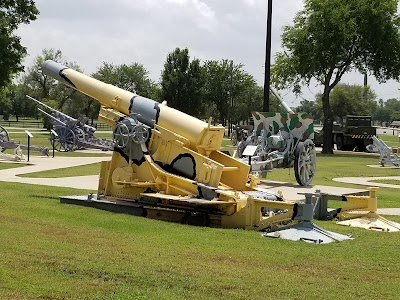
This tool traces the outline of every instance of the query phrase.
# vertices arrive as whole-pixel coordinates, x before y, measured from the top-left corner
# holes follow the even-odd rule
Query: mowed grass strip
[[[51,170],[22,174],[18,175],[19,177],[40,178],[51,178],[70,177],[79,176],[94,175],[98,175],[100,171],[100,163],[96,163],[92,164],[89,164],[76,167],[63,168]]]
[[[395,135],[379,135],[378,137],[384,141],[389,147],[400,147],[400,137],[399,137]]]
[[[3,170],[12,168],[16,168],[26,166],[26,164],[16,163],[9,163],[1,161],[0,162],[0,170]]]
[[[14,183],[1,183],[3,192],[0,202],[0,299],[322,299],[337,299],[346,295],[346,299],[397,299],[400,292],[400,261],[398,257],[400,234],[376,232],[336,225],[333,221],[315,222],[326,229],[346,234],[353,233],[356,240],[324,245],[314,245],[300,242],[263,238],[258,232],[197,227],[165,222],[59,203],[57,196],[89,192],[62,188],[56,188]],[[394,221],[400,222],[400,217],[390,217]]]

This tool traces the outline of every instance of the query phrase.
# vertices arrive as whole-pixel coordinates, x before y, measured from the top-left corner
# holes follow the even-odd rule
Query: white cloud
[[[177,47],[188,47],[191,56],[206,60],[232,59],[236,63],[243,63],[246,71],[253,75],[262,86],[263,82],[263,68],[265,57],[265,44],[267,0],[112,0],[37,0],[36,4],[40,12],[37,20],[28,25],[21,26],[18,32],[22,39],[22,44],[28,48],[29,57],[24,61],[27,66],[31,65],[35,56],[39,55],[44,48],[60,49],[68,60],[77,62],[87,74],[93,72],[105,61],[118,64],[137,62],[142,63],[149,71],[152,78],[158,80],[167,54]],[[303,7],[302,0],[291,0],[283,1],[273,0],[273,11],[272,53],[282,50],[280,38],[282,26],[290,24],[297,11]],[[378,85],[370,78],[372,86],[382,98],[396,97],[398,93],[396,84]],[[350,83],[362,84],[362,76],[350,75],[345,79]],[[319,88],[304,89],[304,95],[310,99]],[[292,94],[286,94],[287,100],[291,105],[298,103]]]

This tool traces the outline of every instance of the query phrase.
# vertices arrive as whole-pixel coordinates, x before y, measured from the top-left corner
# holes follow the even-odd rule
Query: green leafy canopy
[[[331,89],[338,83],[345,72],[355,69],[365,73],[368,69],[379,81],[384,81],[390,78],[399,79],[400,52],[399,17],[397,13],[397,0],[305,0],[305,8],[296,15],[293,26],[285,26],[282,38],[283,52],[278,53],[276,57],[276,63],[273,69],[273,80],[280,87],[292,86],[295,92],[299,92],[301,84],[309,84],[311,79],[315,79],[323,85],[328,85]]]
[[[21,64],[23,58],[26,54],[26,48],[21,45],[19,37],[14,34],[14,31],[18,28],[20,24],[28,24],[35,19],[39,12],[37,9],[33,0],[1,0],[0,3],[0,88],[3,88],[6,84],[10,82],[12,76],[17,73],[23,70],[23,66]]]

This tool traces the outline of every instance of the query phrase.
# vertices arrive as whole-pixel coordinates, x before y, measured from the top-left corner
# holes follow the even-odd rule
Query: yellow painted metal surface
[[[157,120],[147,120],[147,125],[151,127],[151,140],[136,146],[134,151],[139,152],[142,156],[134,160],[121,149],[115,148],[110,162],[102,162],[98,190],[98,194],[100,198],[139,202],[149,208],[147,216],[169,220],[178,220],[184,212],[202,212],[208,215],[211,226],[230,228],[242,228],[254,230],[265,230],[283,222],[289,222],[294,218],[296,204],[282,201],[272,201],[258,198],[245,193],[261,190],[257,185],[259,181],[255,176],[249,176],[249,166],[219,151],[222,143],[225,128],[221,126],[211,126],[211,120],[204,122],[160,103],[157,107]],[[102,105],[100,117],[114,128],[121,118],[129,118],[131,106],[135,104],[135,94],[97,80],[68,68],[62,68],[62,77],[83,93],[98,100]],[[168,169],[179,157],[191,157],[193,168],[193,174],[175,174]]]
[[[357,227],[372,230],[388,232],[395,232],[400,231],[400,224],[389,220],[381,216],[376,213],[377,209],[377,199],[376,192],[378,188],[372,186],[369,190],[369,196],[346,196],[347,201],[351,204],[342,209],[338,216],[339,222],[338,220],[337,224],[346,226]]]

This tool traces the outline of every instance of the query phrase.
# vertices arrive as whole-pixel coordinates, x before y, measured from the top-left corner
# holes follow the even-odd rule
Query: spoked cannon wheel
[[[125,148],[127,145],[130,139],[132,134],[131,131],[126,124],[122,123],[118,123],[114,129],[113,138],[114,145],[119,148]]]
[[[50,141],[52,145],[57,151],[62,152],[71,152],[75,150],[76,146],[75,142],[76,140],[74,132],[70,129],[66,127],[58,127],[54,129],[58,136],[53,136],[53,134],[50,138]]]
[[[9,135],[6,129],[2,126],[0,126],[0,141],[9,142],[10,140]],[[2,147],[1,152],[3,152],[7,149],[5,148],[3,148]]]
[[[143,144],[144,143],[148,140],[149,136],[149,132],[147,128],[144,126],[139,124],[139,125],[133,127],[132,132],[132,139],[135,143],[139,144]]]
[[[86,141],[86,139],[85,132],[80,128],[75,128],[74,132],[75,136],[75,144],[73,150],[73,151],[78,150],[84,149],[82,148],[81,143]]]
[[[232,146],[237,146],[238,142],[238,137],[236,131],[234,131],[231,136],[231,142]]]
[[[303,142],[299,142],[299,143],[294,153],[295,157],[294,162],[294,169],[296,180],[300,186],[304,186],[309,185],[314,177],[316,166],[316,155],[315,146],[312,140],[308,139]]]

